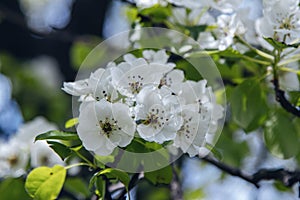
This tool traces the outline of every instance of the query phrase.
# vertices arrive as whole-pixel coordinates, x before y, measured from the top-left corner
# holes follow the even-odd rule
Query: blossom
[[[90,93],[91,92],[91,88],[89,86],[88,79],[83,79],[85,80],[80,80],[73,82],[65,82],[64,81],[62,90],[69,94],[74,95],[72,96],[77,96],[86,95]]]
[[[293,43],[294,41],[299,39],[300,35],[300,19],[299,0],[290,0],[286,1],[265,1],[263,11],[263,17],[257,20],[256,24],[256,28],[259,35],[266,37],[271,37],[279,41],[287,43]]]
[[[242,34],[245,32],[244,27],[244,26],[240,20],[236,17],[236,14],[232,14],[234,15],[222,15],[218,16],[217,21],[217,29],[213,31],[216,35],[218,42],[218,46],[219,50],[224,50],[230,46],[233,42],[233,39],[236,34]]]
[[[218,120],[223,117],[223,107],[217,104],[211,88],[212,87],[206,87],[207,82],[206,80],[202,80],[197,82],[193,81],[186,81],[174,88],[174,92],[178,97],[181,104],[180,116],[182,117],[183,124],[179,130],[174,141],[174,146],[181,148],[183,152],[187,152],[191,156],[193,156],[200,153],[206,142],[211,143],[215,133],[217,130],[218,124]]]
[[[211,135],[213,135],[217,129],[218,121],[223,115],[223,109],[220,105],[216,104],[211,87],[206,87],[207,81],[203,80],[198,82],[186,80],[185,79],[183,70],[173,69],[177,66],[169,61],[169,56],[165,50],[153,51],[155,50],[146,50],[142,52],[142,57],[137,57],[132,54],[125,54],[121,63],[110,62],[106,69],[100,68],[93,72],[88,79],[84,79],[86,85],[82,87],[78,86],[76,92],[72,95],[77,95],[82,99],[80,107],[77,131],[80,139],[84,147],[98,155],[106,156],[112,154],[115,148],[128,146],[136,135],[149,142],[155,142],[161,144],[165,142],[174,142],[175,147],[179,148],[193,156],[197,153],[199,154],[205,143],[210,141]],[[198,130],[198,124],[201,128]]]
[[[164,57],[162,57],[163,60],[159,62],[156,58],[155,62],[152,57],[153,62],[148,63],[145,59],[141,58],[135,60],[133,56],[128,63],[128,59],[129,55],[126,56],[127,62],[122,62],[116,67],[112,68],[112,82],[116,89],[123,95],[130,97],[134,97],[140,92],[142,88],[148,85],[154,85],[158,86],[163,75],[173,69],[174,67],[173,65],[165,64],[160,64],[165,62]]]
[[[27,146],[20,141],[16,139],[13,139],[8,142],[2,141],[0,141],[0,177],[18,177],[25,174],[28,161],[29,161],[29,153],[27,150]]]
[[[180,121],[179,117],[175,115],[176,107],[179,107],[178,102],[175,97],[171,95],[171,91],[165,87],[158,89],[154,87],[149,86],[144,88],[137,96],[136,119],[139,123],[137,127],[137,131],[142,138],[148,141],[154,141],[160,143],[171,140],[175,138],[176,132],[180,126]]]
[[[44,117],[40,116],[39,116],[28,122],[22,125],[19,129],[16,134],[16,138],[20,141],[23,141],[23,143],[26,143],[30,145],[34,145],[34,141],[36,136],[45,132],[53,130],[57,130],[58,127],[54,124],[47,121]]]
[[[191,105],[186,105],[182,107],[181,114],[183,123],[182,124],[176,135],[176,137],[174,141],[174,146],[180,148],[184,153],[188,153],[190,157],[194,156],[198,154],[205,141],[205,136],[207,132],[208,128],[206,121],[202,120],[200,117],[199,113],[197,112],[199,105],[195,104],[189,104]]]
[[[134,0],[135,4],[136,2],[137,7],[142,8],[146,8],[151,7],[158,4],[162,6],[166,6],[167,5],[167,1],[165,0]]]
[[[33,167],[43,166],[47,166],[51,167],[56,164],[64,165],[65,164],[62,160],[49,146],[46,141],[36,141],[31,147],[30,151],[31,165]]]
[[[121,103],[110,103],[102,98],[100,101],[92,102],[83,102],[80,108],[79,120],[79,124],[77,128],[78,134],[85,148],[99,155],[108,155],[112,153],[114,149],[118,146],[123,147],[127,146],[133,138],[135,131],[135,124],[130,114],[129,106]]]

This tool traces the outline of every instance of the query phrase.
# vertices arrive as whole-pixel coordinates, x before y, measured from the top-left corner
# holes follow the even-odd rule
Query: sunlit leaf
[[[56,165],[52,168],[46,167],[39,167],[31,171],[28,176],[26,180],[25,186],[26,190],[31,197],[38,200],[51,200],[56,199],[60,192],[63,186],[65,180],[66,174],[66,170],[63,166]]]
[[[76,125],[77,123],[78,125],[79,120],[78,122],[78,118],[71,118],[73,119],[69,119],[65,124],[65,128],[70,128]]]

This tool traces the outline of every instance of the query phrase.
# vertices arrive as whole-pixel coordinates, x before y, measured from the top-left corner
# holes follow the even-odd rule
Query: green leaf
[[[66,169],[62,166],[56,165],[52,168],[46,167],[39,167],[31,171],[28,176],[25,183],[25,188],[29,195],[35,199],[47,200],[51,200],[56,199],[60,192],[63,186],[65,180],[66,174]]]
[[[98,176],[103,175],[110,179],[111,178],[115,178],[119,180],[123,183],[127,190],[128,190],[128,186],[129,186],[130,179],[129,175],[125,172],[120,170],[111,168],[106,168],[108,169],[105,169],[101,171],[97,174]]]
[[[188,30],[190,34],[191,37],[195,40],[197,40],[199,35],[199,33],[204,32],[206,30],[207,26],[208,25],[204,25],[188,26],[183,26],[179,24],[178,25],[178,26],[182,26],[183,28]]]
[[[104,168],[107,163],[113,163],[115,159],[115,156],[114,155],[102,156],[96,155],[94,156],[96,165],[100,167],[100,168]]]
[[[274,113],[266,123],[264,131],[264,139],[267,147],[273,155],[274,155],[280,158],[286,159],[291,158],[291,157],[296,155],[299,151],[299,139],[297,135],[297,129],[289,116],[283,112],[279,112]]]
[[[70,132],[66,132],[53,130],[54,131],[50,131],[39,135],[35,138],[35,141],[40,140],[54,139],[65,140],[79,140],[79,138],[77,134],[77,133]]]
[[[154,6],[149,8],[146,8],[140,11],[140,15],[147,17],[153,22],[156,23],[162,23],[163,21],[168,19],[168,18],[172,13],[170,7],[164,7],[157,4],[157,5]]]
[[[49,145],[61,158],[63,160],[68,157],[72,154],[72,150],[68,147],[65,145],[58,142],[52,141],[47,141],[47,142]]]
[[[285,48],[289,47],[289,46],[282,42],[276,41],[275,39],[271,38],[264,38],[265,42],[266,41],[276,49],[281,50]]]
[[[291,91],[290,93],[289,91],[290,101],[291,103],[296,106],[300,106],[300,92],[298,91]]]
[[[94,185],[96,187],[96,191],[95,192],[100,198],[100,200],[102,196],[102,200],[103,199],[104,199],[103,197],[105,197],[106,189],[106,183],[103,179],[103,177],[98,175],[100,173],[95,173],[90,180],[89,185],[89,189],[91,190]]]
[[[79,178],[67,178],[64,185],[65,190],[71,193],[76,195],[77,196],[82,197],[79,199],[85,199],[89,197],[90,193],[89,189],[85,183],[83,179]]]
[[[265,96],[263,91],[258,81],[252,79],[248,79],[238,86],[232,91],[230,99],[233,118],[234,122],[244,129],[248,132],[252,131],[258,128],[264,123],[268,109],[267,108]]]
[[[71,118],[73,119],[69,119],[65,124],[65,128],[70,128],[76,125],[76,123],[77,125],[79,121],[78,118]]]
[[[8,178],[0,182],[0,199],[3,200],[7,200],[11,199],[14,200],[16,199],[29,200],[31,199],[27,193],[26,192],[24,186],[24,180],[20,178]],[[13,193],[12,191],[13,189]]]
[[[166,167],[155,171],[145,173],[145,178],[151,182],[151,183],[155,185],[160,183],[165,184],[169,184],[171,182],[173,175],[172,171],[172,167],[170,165]]]

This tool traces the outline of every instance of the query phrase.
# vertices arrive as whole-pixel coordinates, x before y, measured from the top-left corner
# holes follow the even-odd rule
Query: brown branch
[[[233,176],[239,177],[240,178],[254,185],[258,188],[260,187],[259,182],[263,180],[276,180],[282,182],[285,186],[289,187],[293,186],[296,182],[300,181],[300,171],[290,171],[283,169],[261,169],[257,172],[251,175],[246,173],[239,169],[225,164],[220,162],[215,159],[208,156],[201,159],[211,164],[223,171]]]

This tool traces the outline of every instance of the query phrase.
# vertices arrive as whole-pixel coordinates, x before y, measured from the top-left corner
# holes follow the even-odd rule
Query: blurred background
[[[31,120],[35,116],[42,115],[61,126],[65,121],[71,117],[71,99],[60,90],[63,81],[73,81],[76,76],[76,72],[82,61],[87,54],[93,47],[99,43],[104,36],[108,36],[113,33],[106,19],[114,19],[119,16],[107,17],[109,15],[113,15],[112,7],[119,6],[120,2],[113,3],[109,0],[10,0],[1,0],[0,5],[0,73],[11,79],[9,85],[13,98],[19,103],[20,110],[25,121]],[[128,26],[123,16],[120,21],[122,26],[114,26],[120,28]],[[10,92],[1,92],[1,97],[0,101],[6,96],[11,96]],[[0,113],[5,112],[0,109]]]

